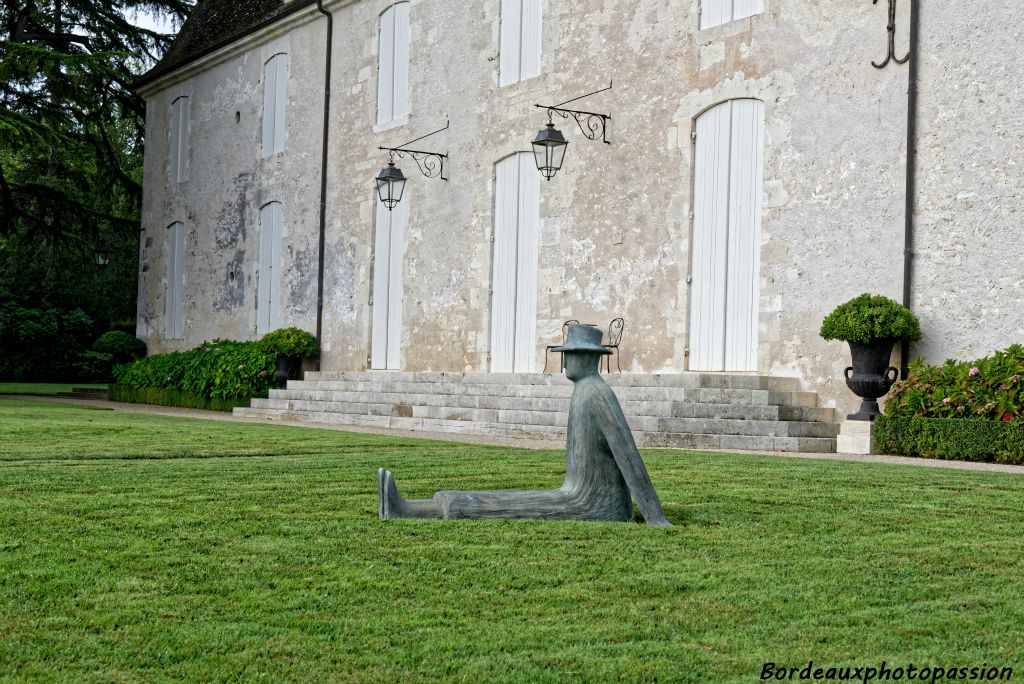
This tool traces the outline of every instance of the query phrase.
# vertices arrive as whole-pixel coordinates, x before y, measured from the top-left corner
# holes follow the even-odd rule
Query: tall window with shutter
[[[376,202],[376,218],[373,269],[373,292],[371,346],[371,369],[401,369],[402,310],[403,290],[404,245],[409,204],[407,196],[390,211],[380,202]]]
[[[764,0],[701,0],[700,11],[700,28],[705,29],[728,23],[732,21],[759,14],[764,13]]]
[[[165,338],[172,340],[183,339],[183,316],[182,295],[183,295],[184,226],[182,222],[176,222],[167,227],[166,249],[165,330]]]
[[[532,153],[517,153],[497,162],[495,170],[494,233],[492,276],[491,327],[491,371],[496,372],[532,372],[537,349],[536,328],[540,221],[540,178]]]
[[[170,169],[169,174],[171,183],[180,183],[187,180],[189,155],[190,118],[190,97],[181,95],[172,102],[169,144]]]
[[[279,202],[271,202],[261,207],[260,218],[260,247],[257,289],[257,334],[262,335],[280,327],[280,308],[282,273],[283,215],[283,205]]]
[[[410,39],[409,18],[409,2],[401,2],[390,6],[380,15],[379,32],[378,101],[378,125],[402,119],[409,114],[409,43]]]
[[[264,65],[264,96],[262,142],[262,157],[265,158],[283,151],[285,143],[287,88],[289,60],[287,53],[279,53],[270,58]]]
[[[764,103],[751,99],[739,99],[722,103],[703,113],[696,122],[694,194],[694,218],[692,248],[692,280],[690,298],[690,370],[713,371],[757,371],[759,272],[763,174],[764,122]]]
[[[501,86],[507,85],[541,75],[542,0],[502,0],[500,19],[500,52],[499,81]]]

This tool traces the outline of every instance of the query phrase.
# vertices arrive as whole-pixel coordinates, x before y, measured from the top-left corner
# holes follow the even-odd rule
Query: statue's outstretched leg
[[[379,516],[383,519],[410,518],[446,518],[442,501],[435,499],[404,500],[397,490],[392,472],[380,467],[378,474]]]

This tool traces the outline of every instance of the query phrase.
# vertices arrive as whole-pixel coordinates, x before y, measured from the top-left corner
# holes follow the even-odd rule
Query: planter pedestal
[[[298,357],[279,355],[277,361],[277,369],[275,378],[280,388],[286,387],[288,380],[298,380],[300,371],[302,358]]]
[[[848,454],[871,455],[881,453],[876,449],[873,434],[873,422],[864,420],[846,420],[841,425],[839,434],[837,438],[836,453]]]

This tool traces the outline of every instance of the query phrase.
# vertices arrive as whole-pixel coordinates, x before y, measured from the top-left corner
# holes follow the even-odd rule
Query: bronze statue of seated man
[[[569,410],[566,455],[566,477],[561,487],[551,490],[439,491],[431,499],[405,500],[398,492],[391,472],[381,468],[378,473],[379,515],[382,519],[403,518],[481,518],[628,521],[634,518],[631,494],[648,525],[669,526],[654,488],[617,399],[598,371],[600,356],[609,352],[601,343],[602,332],[594,326],[574,325],[569,328],[565,345],[552,350],[564,353],[566,376],[575,383]]]

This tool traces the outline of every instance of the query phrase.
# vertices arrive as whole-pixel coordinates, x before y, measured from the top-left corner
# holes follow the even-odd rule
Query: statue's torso
[[[598,377],[588,377],[577,382],[570,403],[567,434],[566,479],[562,489],[588,499],[614,513],[614,518],[632,518],[633,510],[630,495],[603,433],[601,421],[609,419],[608,402],[618,402],[610,388]]]

